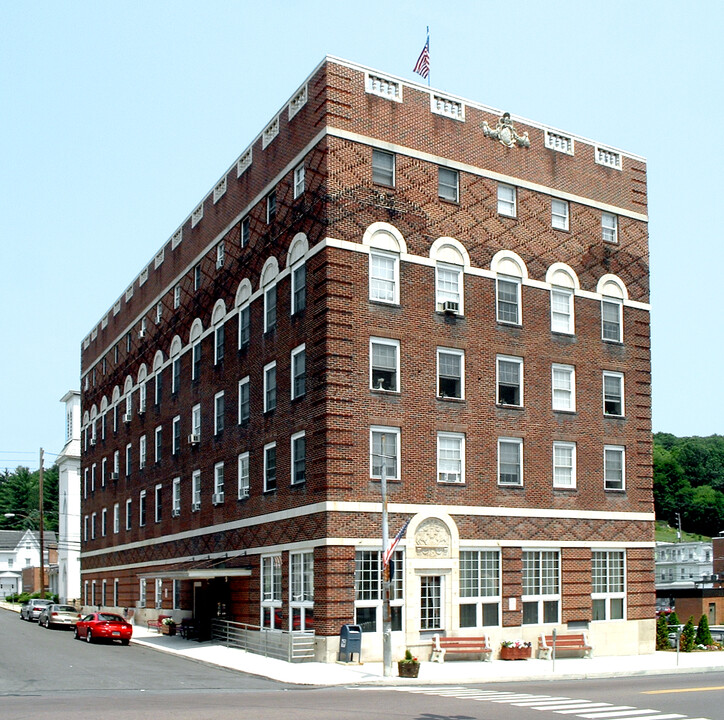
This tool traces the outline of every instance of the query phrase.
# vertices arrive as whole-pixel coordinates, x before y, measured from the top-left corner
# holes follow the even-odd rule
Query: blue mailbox
[[[343,662],[353,662],[352,658],[353,654],[357,653],[357,660],[359,663],[361,656],[361,644],[362,630],[360,625],[352,625],[346,624],[341,627],[339,645],[338,661]]]

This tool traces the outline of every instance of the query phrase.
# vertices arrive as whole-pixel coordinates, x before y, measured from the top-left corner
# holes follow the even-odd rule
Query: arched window
[[[495,254],[491,262],[491,270],[497,275],[496,282],[496,318],[499,323],[518,325],[522,324],[522,312],[521,291],[522,281],[528,277],[526,265],[517,254],[511,251],[502,250]]]
[[[277,319],[277,290],[276,279],[279,272],[277,259],[272,256],[266,262],[262,270],[260,282],[260,287],[263,291],[264,297],[264,333],[272,332],[276,327]]]
[[[464,315],[464,268],[470,265],[469,255],[463,245],[458,241],[449,237],[441,237],[434,242],[430,251],[430,256],[436,263],[436,276],[435,280],[436,294],[436,311],[459,315]]]
[[[305,233],[298,233],[293,239],[288,253],[287,264],[290,269],[291,277],[291,293],[290,314],[293,315],[298,313],[305,309],[306,305],[306,270],[305,257],[308,250],[308,242]]]
[[[608,342],[623,343],[623,303],[629,297],[624,283],[616,276],[611,274],[602,276],[598,283],[597,290],[602,297],[601,302],[601,317],[602,339]]]
[[[575,291],[580,288],[579,282],[576,273],[568,266],[562,263],[556,263],[548,268],[545,281],[551,286],[550,296],[551,306],[551,331],[566,334],[575,334],[574,297]]]
[[[239,349],[248,346],[250,339],[250,300],[252,292],[252,287],[250,281],[245,278],[240,283],[236,294],[235,305],[239,310],[238,325],[238,345]]]
[[[363,244],[370,247],[369,256],[369,297],[370,301],[392,304],[399,304],[400,300],[399,291],[399,268],[400,254],[407,252],[406,243],[401,233],[392,225],[382,222],[377,222],[369,226],[363,236]]]

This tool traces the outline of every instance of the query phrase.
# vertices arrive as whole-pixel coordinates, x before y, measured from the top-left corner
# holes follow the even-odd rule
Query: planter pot
[[[521,648],[509,647],[501,647],[500,654],[500,660],[524,660],[531,658],[532,647]]]
[[[176,635],[176,627],[162,624],[161,627],[161,634],[172,636]]]
[[[420,663],[418,662],[404,662],[398,661],[398,673],[399,677],[413,678],[417,678],[419,673]]]

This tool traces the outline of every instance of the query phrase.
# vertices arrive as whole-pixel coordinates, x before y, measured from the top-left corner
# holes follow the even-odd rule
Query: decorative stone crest
[[[429,518],[420,524],[415,534],[415,542],[416,552],[418,557],[434,558],[446,558],[450,557],[451,551],[451,538],[448,528],[444,522],[437,518]]]
[[[485,120],[482,125],[485,137],[490,137],[497,140],[507,147],[512,147],[516,145],[520,147],[530,147],[530,143],[527,130],[521,137],[516,131],[510,118],[510,113],[506,112],[502,116],[493,130]]]

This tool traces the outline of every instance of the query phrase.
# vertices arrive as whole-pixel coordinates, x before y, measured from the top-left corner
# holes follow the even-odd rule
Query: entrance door
[[[420,629],[423,631],[438,630],[442,629],[442,577],[438,575],[433,576],[421,576],[420,610],[421,624]]]
[[[716,603],[708,603],[708,616],[707,618],[709,625],[716,625]]]

